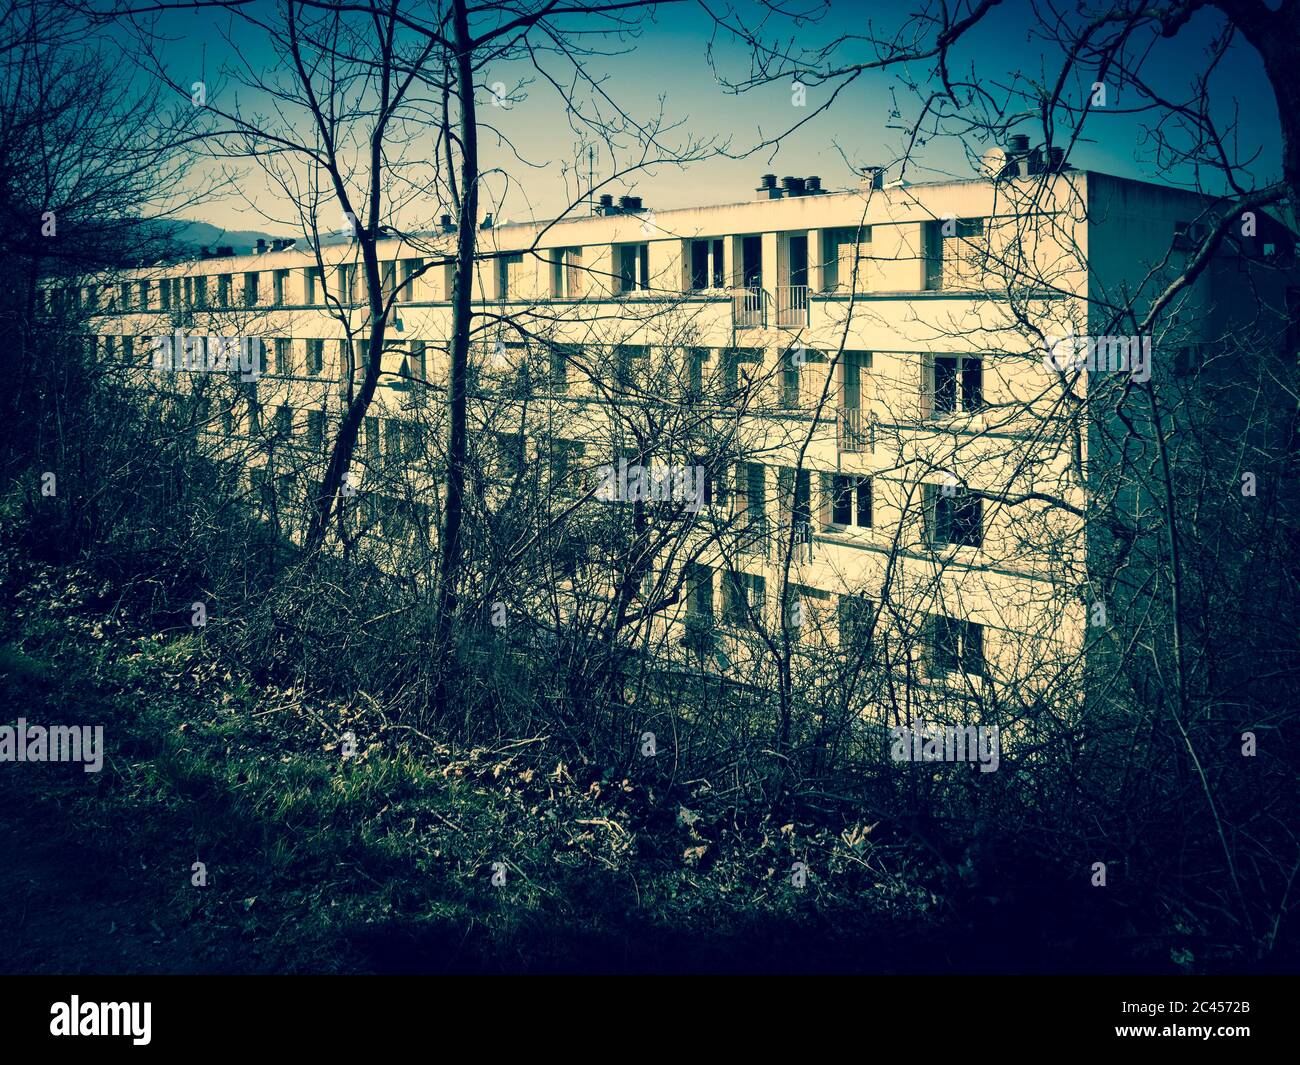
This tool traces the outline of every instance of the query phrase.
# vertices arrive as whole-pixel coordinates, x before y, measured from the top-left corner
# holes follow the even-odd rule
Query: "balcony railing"
[[[812,522],[808,520],[795,520],[794,527],[793,547],[794,551],[793,558],[797,561],[812,561],[814,540]]]
[[[837,441],[839,450],[843,452],[865,452],[871,449],[871,425],[863,410],[856,408],[839,408],[837,424]]]
[[[809,287],[805,285],[798,286],[781,286],[776,289],[777,326],[782,327],[798,327],[807,326],[809,322]]]
[[[747,287],[733,290],[733,319],[735,328],[764,328],[766,324],[766,306],[763,289],[759,287]]]

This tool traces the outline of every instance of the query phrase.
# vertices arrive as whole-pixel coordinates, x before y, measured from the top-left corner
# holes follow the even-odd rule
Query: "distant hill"
[[[259,231],[229,231],[208,223],[194,221],[186,222],[178,220],[175,224],[174,241],[178,244],[196,251],[202,247],[231,246],[236,254],[245,254],[254,251],[258,239],[265,240],[269,246],[272,239],[281,238],[293,239],[294,234],[282,234],[276,235]]]

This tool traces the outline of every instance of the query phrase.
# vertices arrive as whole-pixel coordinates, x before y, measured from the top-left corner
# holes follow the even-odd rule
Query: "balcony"
[[[872,448],[870,419],[864,416],[863,408],[839,408],[837,422],[837,444],[840,452],[859,453],[868,451]]]
[[[777,287],[775,295],[776,300],[777,326],[784,328],[793,328],[806,327],[809,323],[809,286],[803,285]]]
[[[733,310],[733,324],[736,329],[766,327],[766,306],[764,290],[758,286],[734,289],[732,294]]]

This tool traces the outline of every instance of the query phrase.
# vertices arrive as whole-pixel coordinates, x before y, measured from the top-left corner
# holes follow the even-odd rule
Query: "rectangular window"
[[[231,291],[231,275],[227,274],[218,275],[217,284],[217,306],[221,308],[225,308],[230,306]]]
[[[320,448],[323,443],[323,412],[319,410],[309,410],[307,414],[306,433],[306,440],[309,447],[314,448]]]
[[[691,241],[691,264],[690,287],[695,291],[724,287],[724,271],[723,242],[720,238]]]
[[[557,438],[551,441],[549,452],[549,475],[553,491],[563,496],[576,496],[579,485],[580,466],[585,454],[584,442]]]
[[[364,424],[364,433],[366,453],[369,459],[377,463],[381,457],[380,419],[375,416],[366,416]]]
[[[643,374],[647,359],[648,349],[640,345],[618,345],[615,349],[615,368],[616,384],[622,388],[634,388],[638,380]]]
[[[618,291],[622,293],[649,289],[649,281],[648,244],[617,245]]]
[[[423,340],[411,340],[409,344],[409,348],[401,372],[407,378],[419,381],[427,380],[426,345]]]
[[[969,287],[978,281],[983,267],[985,220],[981,218],[954,219],[948,218],[924,223],[925,289],[932,290]]]
[[[287,440],[291,438],[293,433],[293,418],[292,407],[288,405],[277,406],[275,427],[277,434]]]
[[[873,493],[872,482],[869,477],[858,477],[854,486],[855,496],[855,510],[854,521],[859,527],[870,528],[873,523]]]
[[[940,615],[932,615],[929,620],[928,646],[930,670],[936,675],[946,675],[960,673],[982,677],[986,675],[985,666],[983,625],[961,619],[955,619]]]
[[[958,409],[957,400],[957,370],[958,358],[939,357],[934,360],[933,377],[933,398],[932,409],[935,414],[943,415],[955,413]]]
[[[985,406],[982,358],[969,356],[936,356],[932,359],[930,371],[930,413],[936,417],[960,413],[971,414],[981,411]]]
[[[389,460],[394,461],[399,460],[403,453],[403,432],[401,420],[394,418],[384,419],[384,448]]]
[[[172,285],[170,279],[164,278],[160,283],[159,296],[160,294],[160,306],[162,310],[170,310],[172,303]]]
[[[714,615],[713,588],[713,570],[708,566],[689,562],[685,568],[684,580],[687,594],[687,613],[689,617],[704,620],[711,620]]]
[[[565,394],[568,390],[568,369],[569,359],[574,350],[570,347],[564,345],[548,344],[547,348],[549,361],[548,372],[548,386],[554,394]]]
[[[806,469],[784,468],[779,471],[783,517],[787,517],[801,532],[806,532],[811,522],[811,485],[810,472]]]
[[[306,342],[307,346],[307,374],[312,375],[320,375],[323,371],[323,361],[324,339],[311,339]]]
[[[751,621],[760,622],[763,600],[765,593],[765,578],[759,575],[755,575],[729,570],[724,573],[723,588],[723,610],[725,619],[730,623],[737,625],[749,625]]]
[[[287,288],[289,275],[289,271],[285,270],[277,270],[273,272],[273,297],[274,303],[277,307],[285,305],[287,300]]]
[[[274,354],[275,366],[271,372],[285,376],[291,376],[294,371],[292,353],[292,340],[288,338],[276,338],[274,342]]]
[[[418,299],[417,285],[421,283],[423,263],[423,259],[419,258],[402,260],[401,267],[402,288],[399,293],[399,302],[413,302]]]
[[[499,255],[497,262],[497,298],[503,301],[520,296],[520,285],[523,257],[520,253]]]
[[[582,256],[582,247],[551,249],[549,255],[551,284],[549,293],[553,299],[575,299],[581,296],[580,276]]]
[[[862,651],[869,648],[872,640],[875,617],[874,605],[868,597],[858,594],[840,595],[838,603],[838,622],[840,647],[847,650]]]
[[[954,545],[979,548],[982,544],[983,528],[983,497],[960,486],[927,484],[923,486],[925,497],[925,517],[927,540],[932,546]]]
[[[801,404],[801,371],[799,366],[791,362],[789,356],[783,361],[781,391],[782,407],[786,409],[797,409]]]
[[[380,294],[381,302],[386,303],[393,299],[397,289],[397,277],[398,265],[395,260],[386,260],[378,263],[380,279]]]
[[[871,238],[871,227],[839,227],[826,229],[823,233],[824,285],[826,291],[851,291],[855,286],[860,293],[866,289],[866,280],[863,263],[869,258]]]
[[[583,270],[583,248],[575,247],[568,250],[566,254],[565,293],[566,298],[573,299],[582,298],[585,280]]]
[[[847,476],[836,475],[833,479],[832,520],[833,524],[844,526],[853,525],[853,491],[850,483],[852,479]]]
[[[704,398],[704,369],[708,356],[707,349],[691,348],[687,350],[687,400],[698,402]]]
[[[246,272],[244,276],[243,301],[245,307],[255,307],[259,300],[259,282],[260,274],[256,272]]]
[[[746,524],[751,529],[762,530],[765,525],[765,466],[759,463],[741,463],[739,467],[740,472],[738,497],[741,503]]]

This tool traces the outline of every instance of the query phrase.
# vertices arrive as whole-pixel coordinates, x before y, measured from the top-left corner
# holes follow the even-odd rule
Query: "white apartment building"
[[[746,201],[668,211],[607,198],[590,216],[480,228],[475,293],[473,430],[514,463],[505,474],[543,477],[565,503],[591,494],[606,463],[707,465],[703,504],[691,518],[705,547],[687,559],[655,559],[644,584],[684,577],[684,592],[658,622],[704,654],[718,641],[723,671],[740,673],[754,627],[779,626],[795,600],[827,626],[796,635],[811,643],[868,640],[928,685],[977,692],[992,684],[1053,691],[1083,660],[1097,581],[1085,516],[1100,463],[1114,460],[1105,430],[1085,404],[1091,390],[1148,374],[1176,375],[1200,328],[1208,341],[1226,326],[1222,287],[1232,270],[1213,272],[1190,291],[1181,332],[1102,349],[1100,364],[1056,374],[1044,359],[1055,339],[1110,334],[1117,293],[1148,303],[1153,273],[1206,208],[1199,196],[1066,167],[1018,145],[1002,174],[966,180],[823,191],[818,180],[766,177]],[[365,352],[369,313],[356,244],[346,240],[316,249],[296,246],[143,270],[52,296],[93,311],[103,358],[130,363],[137,378],[186,393],[211,373],[154,368],[158,336],[260,337],[265,355],[256,380],[196,402],[208,435],[235,441],[261,491],[287,490],[258,440],[271,436],[321,455]],[[363,432],[354,485],[381,536],[435,525],[437,475],[402,503],[378,489],[377,466],[436,453],[412,411],[444,402],[455,235],[449,231],[381,242],[382,296],[394,299],[380,384]],[[578,550],[560,580],[589,563]],[[589,499],[588,509],[627,504]]]

